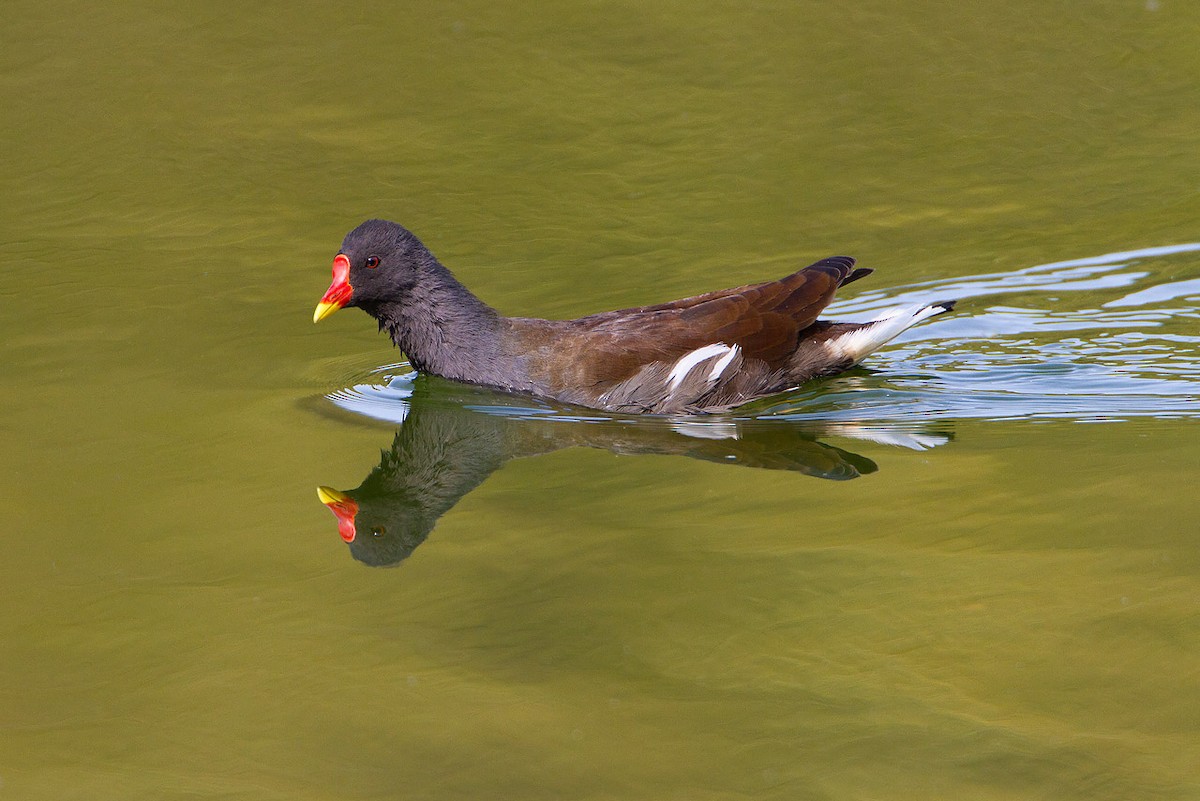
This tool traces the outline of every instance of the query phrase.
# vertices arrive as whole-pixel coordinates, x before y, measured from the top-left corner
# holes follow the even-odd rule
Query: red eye
[[[365,262],[366,267],[373,269],[379,265],[380,261],[379,257],[373,256],[369,256]]]

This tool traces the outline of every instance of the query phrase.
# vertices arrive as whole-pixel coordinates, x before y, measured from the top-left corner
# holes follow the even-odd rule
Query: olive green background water
[[[0,799],[734,799],[1185,799],[1200,796],[1200,567],[1197,514],[1200,255],[1186,247],[1200,239],[1200,5],[1172,0],[1065,2],[418,4],[209,4],[198,7],[8,1],[0,28],[0,376],[0,531]],[[343,233],[370,215],[407,224],[475,291],[507,313],[566,317],[773,277],[830,253],[849,252],[879,272],[846,294],[850,304],[923,292],[964,298],[955,317],[927,325],[856,373],[761,408],[767,451],[799,431],[872,461],[878,470],[845,482],[589,441],[596,423],[550,420],[585,447],[510,460],[443,515],[429,538],[397,569],[369,569],[349,557],[313,487],[359,485],[402,427],[341,410],[324,397],[401,358],[358,311],[310,323]],[[1058,280],[1030,282],[1047,264],[1129,252]],[[894,426],[947,440],[925,451],[879,441]],[[454,404],[453,390],[433,384],[433,404]]]

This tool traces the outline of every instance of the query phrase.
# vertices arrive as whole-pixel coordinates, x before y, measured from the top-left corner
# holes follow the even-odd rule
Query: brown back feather
[[[531,365],[543,380],[579,386],[596,386],[628,379],[650,362],[671,361],[694,349],[718,342],[740,346],[744,358],[764,361],[771,370],[780,368],[797,347],[801,332],[814,323],[842,283],[862,276],[863,271],[853,271],[854,259],[842,256],[827,258],[779,280],[723,290],[662,304],[606,312],[555,325],[554,343],[545,342],[540,365]],[[540,340],[539,332],[531,330],[527,333]]]

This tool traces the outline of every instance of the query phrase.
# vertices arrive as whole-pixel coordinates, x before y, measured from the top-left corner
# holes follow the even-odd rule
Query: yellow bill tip
[[[317,496],[321,503],[327,505],[335,504],[350,500],[350,496],[345,493],[327,486],[317,486]]]
[[[316,323],[326,318],[341,308],[339,304],[322,301],[316,307],[313,316],[313,322]]]

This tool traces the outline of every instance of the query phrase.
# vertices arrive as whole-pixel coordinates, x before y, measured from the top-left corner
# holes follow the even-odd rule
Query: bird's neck
[[[417,370],[451,379],[488,384],[499,355],[499,331],[502,319],[498,312],[486,304],[455,279],[449,271],[431,257],[421,268],[421,278],[402,300],[385,302],[366,309],[379,323],[381,330],[386,330],[398,348],[403,351]]]

